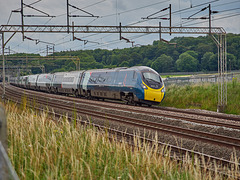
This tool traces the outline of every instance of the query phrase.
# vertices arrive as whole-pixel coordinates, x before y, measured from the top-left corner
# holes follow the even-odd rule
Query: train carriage
[[[62,72],[54,73],[54,76],[51,85],[51,91],[55,92],[56,93],[73,94],[77,96],[81,95],[80,94],[80,89],[79,87],[80,79],[82,75],[83,71],[73,71],[71,72]]]
[[[10,77],[10,84],[12,85],[16,85],[17,86],[18,77]]]
[[[37,79],[36,86],[36,90],[47,91],[45,92],[50,92],[51,88],[51,84],[53,76],[53,74],[39,74],[38,78]]]
[[[27,84],[27,88],[30,89],[36,90],[37,86],[37,82],[38,78],[39,75],[37,74],[35,75],[29,75]]]
[[[27,86],[28,76],[20,76],[19,81],[19,86],[23,88],[27,88]]]

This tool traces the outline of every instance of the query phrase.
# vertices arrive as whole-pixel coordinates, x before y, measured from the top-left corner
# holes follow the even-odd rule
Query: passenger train
[[[148,67],[144,66],[134,66],[136,67],[127,68],[123,67],[111,69],[98,69],[82,71],[63,72],[59,72],[51,74],[40,74],[24,76],[14,78],[9,82],[13,85],[33,90],[49,92],[49,93],[74,95],[77,97],[82,97],[100,99],[107,99],[122,100],[130,104],[140,105],[145,104],[149,106],[159,104],[164,99],[165,95],[165,88],[164,83],[160,75],[154,70]]]

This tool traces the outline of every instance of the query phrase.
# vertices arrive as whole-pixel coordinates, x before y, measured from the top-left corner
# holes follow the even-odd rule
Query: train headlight
[[[161,92],[165,92],[165,88],[164,86],[161,90]]]
[[[146,85],[142,84],[141,85],[143,89],[148,89]]]

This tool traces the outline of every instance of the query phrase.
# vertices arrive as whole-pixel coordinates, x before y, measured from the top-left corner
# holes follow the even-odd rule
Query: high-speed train
[[[165,88],[164,83],[160,75],[154,70],[148,67],[144,66],[134,66],[136,67],[126,68],[125,67],[110,69],[97,69],[82,71],[63,72],[59,72],[51,74],[40,74],[16,77],[17,78],[12,79],[10,83],[17,86],[29,89],[48,92],[58,94],[69,94],[74,95],[77,97],[83,97],[101,99],[107,99],[122,100],[127,102],[131,104],[140,105],[145,104],[150,106],[159,104],[164,99],[165,95]]]

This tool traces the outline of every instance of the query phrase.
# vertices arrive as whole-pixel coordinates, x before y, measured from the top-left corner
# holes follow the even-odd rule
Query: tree
[[[128,67],[129,66],[129,62],[128,61],[124,61],[118,66],[123,67]]]
[[[219,55],[215,54],[211,56],[209,60],[209,71],[218,71],[218,56]]]
[[[141,63],[145,66],[147,66],[147,65],[150,60],[148,58],[144,58],[143,62]]]
[[[205,71],[209,71],[210,69],[209,65],[210,61],[210,58],[215,55],[214,54],[213,52],[206,52],[203,56],[201,60],[201,69]]]
[[[196,59],[198,58],[198,53],[192,50],[189,50],[185,52],[187,53]]]
[[[129,61],[130,58],[129,57],[127,54],[124,53],[119,55],[120,57],[119,56],[119,60],[117,64],[118,65],[120,64],[124,61]]]
[[[103,49],[88,50],[66,51],[56,52],[51,55],[53,59],[44,60],[39,54],[28,54],[22,53],[6,55],[7,65],[21,65],[22,61],[17,60],[8,61],[8,57],[17,57],[21,56],[25,57],[36,56],[34,61],[28,61],[28,65],[38,65],[38,62],[46,67],[46,72],[69,70],[75,67],[68,58],[64,59],[57,59],[58,56],[79,56],[81,63],[81,69],[100,68],[104,67],[106,68],[111,67],[126,66],[145,65],[153,68],[160,72],[167,71],[172,71],[176,70],[181,71],[195,71],[199,70],[210,71],[218,71],[218,49],[213,40],[208,36],[201,36],[197,37],[176,37],[170,40],[171,43],[178,43],[174,46],[160,41],[154,41],[152,45],[143,45],[139,47],[109,50]],[[240,69],[240,34],[235,34],[227,33],[227,61],[228,69],[235,70]],[[170,57],[173,59],[168,62],[172,62],[172,67],[164,61]],[[39,69],[37,68],[32,70],[39,73]],[[188,61],[184,61],[185,58],[191,59]],[[201,65],[196,68],[196,64]],[[162,60],[162,55],[166,55],[164,57]],[[36,60],[39,56],[39,60]]]
[[[134,63],[135,61],[135,64],[139,64],[142,63],[143,59],[141,55],[141,54],[134,52],[130,55],[131,60],[132,58]]]
[[[151,67],[156,70],[156,71],[160,73],[165,72],[171,72],[173,69],[174,68],[173,63],[173,59],[171,57],[164,54],[163,54],[155,60],[152,64]]]
[[[234,70],[238,69],[238,63],[236,58],[233,54],[227,53],[227,66],[229,70]]]
[[[117,65],[119,62],[119,56],[114,54],[110,56],[111,58],[111,65]]]
[[[178,60],[176,62],[178,72],[179,71],[185,72],[188,71],[192,72],[197,71],[198,67],[198,60],[186,52],[184,53],[183,53],[180,55]]]
[[[213,48],[212,44],[200,43],[194,48],[195,50],[196,51],[197,51],[201,58],[206,52],[213,52]]]

